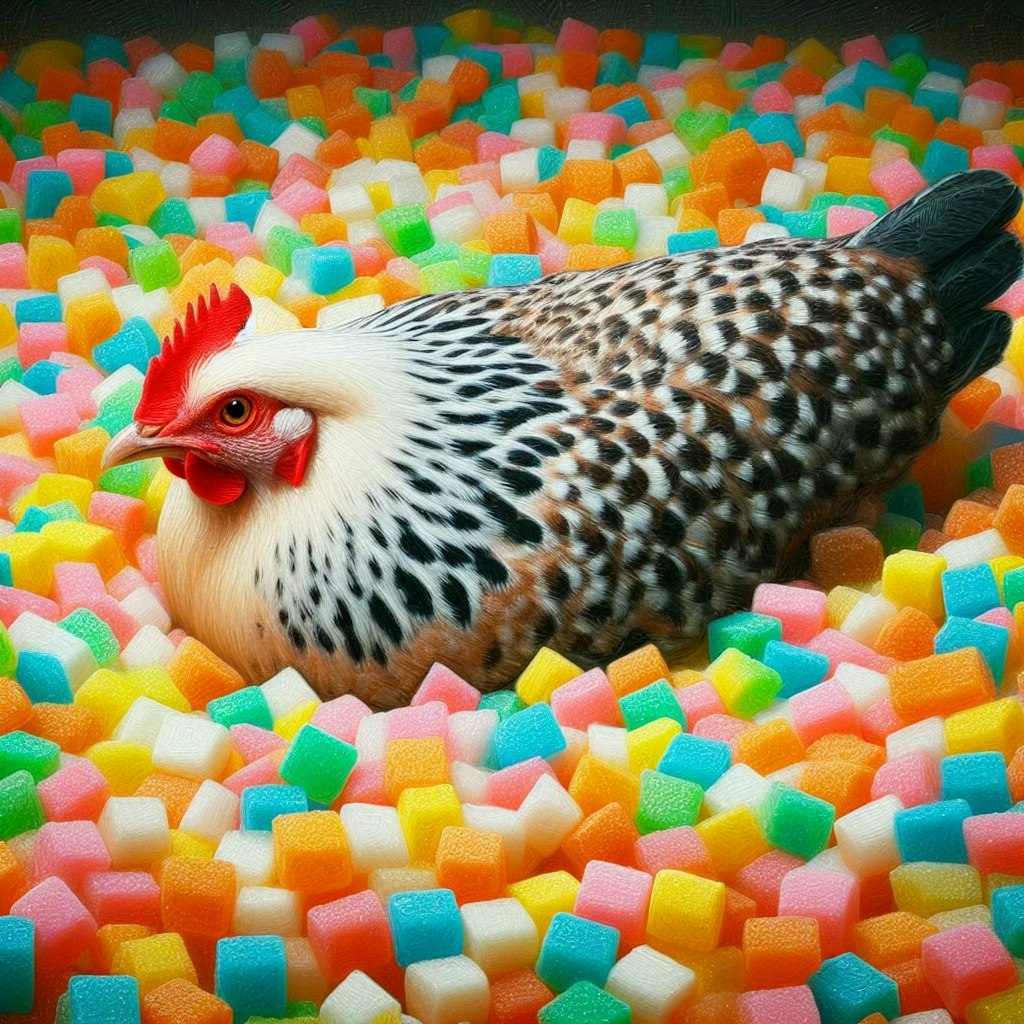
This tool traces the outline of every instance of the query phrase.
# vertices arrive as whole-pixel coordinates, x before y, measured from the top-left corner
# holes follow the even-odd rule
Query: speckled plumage
[[[383,707],[407,698],[432,662],[441,660],[483,689],[509,683],[542,644],[581,659],[602,658],[649,638],[670,647],[693,641],[713,617],[744,605],[758,582],[778,577],[811,529],[851,510],[862,498],[893,483],[934,436],[951,390],[998,359],[1002,325],[984,320],[989,346],[965,370],[962,340],[978,321],[980,292],[969,290],[969,318],[923,273],[929,258],[895,257],[872,247],[867,233],[859,239],[781,240],[649,260],[592,273],[556,275],[525,287],[428,296],[397,306],[343,330],[331,351],[340,379],[353,374],[353,408],[337,413],[353,429],[344,442],[314,402],[305,404],[320,421],[310,483],[319,503],[278,516],[271,543],[243,542],[230,554],[248,598],[238,604],[254,622],[220,631],[210,621],[230,606],[182,609],[196,585],[165,561],[169,593],[187,627],[257,680],[283,663],[297,664],[328,696],[349,690]],[[180,546],[185,523],[206,544],[235,544],[226,516],[248,516],[250,533],[272,530],[271,491],[257,487],[231,511],[204,506],[179,482],[160,532]],[[278,385],[267,371],[265,388],[280,400],[298,405],[294,386]],[[343,475],[351,458],[363,459],[342,486],[324,474]],[[380,386],[382,393],[367,395],[367,421],[355,397]],[[372,453],[345,454],[364,437]],[[985,244],[1010,238],[995,226]],[[261,341],[244,342],[256,363]]]

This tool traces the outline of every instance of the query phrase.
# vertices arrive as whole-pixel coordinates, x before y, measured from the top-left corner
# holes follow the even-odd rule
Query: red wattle
[[[242,496],[247,484],[245,476],[239,472],[215,466],[191,452],[187,452],[184,463],[184,472],[185,478],[193,492],[203,500],[216,505],[228,505]]]
[[[173,475],[181,479],[185,478],[185,470],[183,460],[178,458],[170,457],[164,457],[162,460],[168,471]]]

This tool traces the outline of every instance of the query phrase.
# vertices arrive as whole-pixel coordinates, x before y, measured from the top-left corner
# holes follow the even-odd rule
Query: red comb
[[[211,290],[208,301],[200,295],[195,306],[189,305],[184,322],[177,321],[172,335],[164,339],[160,355],[150,362],[141,397],[134,416],[137,422],[150,425],[165,425],[176,417],[185,397],[191,375],[202,362],[219,352],[229,348],[248,320],[252,309],[250,299],[241,288],[232,284],[223,300],[215,285]]]

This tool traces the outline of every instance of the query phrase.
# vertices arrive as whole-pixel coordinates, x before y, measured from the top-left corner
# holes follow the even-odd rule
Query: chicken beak
[[[165,456],[181,456],[181,447],[169,442],[168,438],[159,436],[160,428],[133,423],[118,432],[110,442],[104,452],[101,462],[101,469],[107,469],[142,459]]]

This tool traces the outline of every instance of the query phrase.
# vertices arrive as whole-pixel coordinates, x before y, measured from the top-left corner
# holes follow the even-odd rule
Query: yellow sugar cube
[[[274,731],[281,737],[290,742],[304,725],[308,724],[319,706],[319,701],[310,701],[299,706],[279,717],[274,724]]]
[[[965,924],[982,923],[990,927],[992,923],[992,917],[990,909],[984,905],[975,905],[947,911],[943,911],[933,915],[928,919],[930,923],[941,930],[948,930],[959,927]]]
[[[981,877],[978,871],[971,865],[925,862],[913,862],[897,866],[889,875],[897,908],[924,917],[930,917],[935,914],[981,904],[984,900]]]
[[[438,877],[433,867],[422,866],[374,868],[367,876],[367,886],[374,891],[385,905],[392,894],[400,892],[417,891],[438,888]]]
[[[405,790],[398,799],[397,808],[400,823],[413,863],[433,861],[443,829],[448,826],[463,826],[460,802],[453,786],[448,783],[429,787],[416,787]]]
[[[167,197],[161,179],[152,171],[137,171],[130,174],[104,179],[92,193],[91,200],[97,212],[110,213],[123,217],[135,224],[146,224],[155,210]]]
[[[907,606],[916,608],[935,619],[941,618],[945,613],[941,582],[942,573],[947,569],[946,559],[938,555],[908,549],[889,555],[884,562],[882,580],[882,596],[901,607]]]
[[[1007,572],[1011,571],[1018,568],[1024,567],[1024,558],[1014,555],[1007,555],[991,559],[988,563],[992,570],[996,579],[1001,601],[1003,597],[1003,578]]]
[[[133,702],[143,693],[126,674],[120,674],[102,667],[88,677],[74,695],[74,703],[90,708],[99,715],[105,736],[110,736]]]
[[[391,208],[393,204],[389,186],[386,181],[378,181],[380,182],[367,183],[365,187],[368,195],[374,207],[376,214]]]
[[[803,63],[821,76],[837,62],[836,54],[817,40],[811,37],[799,44],[789,55],[789,61]]]
[[[48,235],[33,235],[28,244],[28,259],[27,263],[28,281],[30,288],[53,292],[57,291],[57,283],[61,277],[74,273],[80,268],[77,254],[71,243],[62,238]]]
[[[491,12],[483,7],[475,7],[450,15],[444,19],[443,24],[450,30],[454,37],[472,42],[489,42],[493,26],[493,20]],[[535,42],[546,41],[554,43],[555,39],[551,38],[547,40],[530,40]]]
[[[945,736],[949,755],[990,751],[999,751],[1008,762],[1024,741],[1024,709],[1018,699],[1006,698],[950,715],[945,722]]]
[[[0,537],[0,583],[45,596],[49,593],[52,586],[54,564],[60,560],[57,547],[46,537],[40,534],[25,532]]]
[[[226,294],[234,280],[234,267],[226,261],[218,258],[207,263],[195,266],[186,271],[181,280],[171,294],[172,307],[177,316],[185,315],[190,304],[195,306],[200,296],[207,298],[215,286],[222,296]]]
[[[782,679],[774,670],[735,648],[727,648],[707,667],[706,676],[714,687],[730,714],[739,717],[749,719],[756,713],[768,707],[782,686]]]
[[[250,329],[255,336],[266,336],[294,331],[301,329],[301,324],[297,316],[273,300],[263,296],[256,296],[252,301],[252,312],[249,323]]]
[[[121,944],[116,953],[111,968],[111,973],[129,975],[136,978],[139,982],[140,996],[144,996],[157,987],[175,979],[183,979],[197,986],[198,980],[195,968],[181,935],[177,933],[160,933],[145,938],[128,941]]]
[[[349,299],[382,294],[381,285],[377,274],[373,277],[358,277],[352,282],[330,296],[331,303]]]
[[[86,751],[86,755],[105,777],[110,785],[111,793],[115,796],[132,796],[153,770],[151,752],[150,748],[140,743],[115,740],[107,740],[93,745]]]
[[[728,877],[771,849],[764,837],[756,816],[747,806],[741,805],[709,817],[697,824],[696,829],[707,847],[717,873],[721,877]]]
[[[60,40],[45,40],[31,45],[20,51],[15,69],[18,76],[37,86],[44,71],[53,66],[79,66],[83,57],[83,49],[77,44]]]
[[[1016,321],[1012,330],[1010,340],[1004,357],[1011,365],[1015,373],[1020,377],[1024,377],[1024,317]]]
[[[135,149],[143,149],[151,152],[155,144],[156,127],[138,126],[126,129],[122,141],[122,150],[130,152]]]
[[[832,588],[829,592],[826,599],[826,611],[829,627],[838,630],[858,602],[865,597],[864,592],[855,588],[840,585]]]
[[[554,651],[546,647],[540,649],[520,675],[515,685],[516,694],[527,704],[547,702],[556,688],[577,677],[582,673],[580,668]]]
[[[165,467],[162,462],[148,484],[142,498],[147,507],[147,518],[146,527],[148,531],[155,532],[168,491],[175,478]]]
[[[151,665],[124,673],[121,678],[137,693],[184,714],[190,713],[192,708],[188,700],[174,683],[166,669],[159,665]]]
[[[572,913],[580,885],[579,881],[566,871],[560,870],[530,877],[510,884],[507,888],[507,895],[518,900],[534,922],[541,940],[542,940],[554,915],[561,912]]]
[[[540,91],[525,93],[520,96],[520,110],[522,118],[545,118],[545,114],[544,99],[545,93]]]
[[[717,229],[716,223],[709,218],[703,211],[683,206],[683,195],[674,197],[670,210],[673,216],[677,216],[677,228],[681,232],[704,229]]]
[[[110,436],[103,428],[98,426],[58,439],[54,445],[54,457],[58,473],[74,476],[85,479],[95,486],[102,471],[101,464],[102,455],[110,441]]]
[[[36,502],[42,506],[62,501],[71,501],[84,517],[88,515],[90,501],[94,488],[91,481],[83,477],[61,473],[42,473],[36,481]]]
[[[724,883],[677,870],[665,869],[657,873],[654,880],[648,914],[647,932],[656,939],[699,952],[709,952],[717,946],[720,937],[725,908],[726,890]]]
[[[68,341],[70,351],[75,354],[88,357],[96,345],[110,338],[120,329],[122,322],[118,309],[110,295],[104,292],[100,292],[83,296],[69,302],[65,311],[65,318],[68,330]]]
[[[400,117],[392,116],[375,119],[371,124],[369,139],[372,155],[376,160],[395,159],[408,161],[413,159],[411,141],[405,123]],[[387,192],[388,206],[392,205],[389,188]],[[389,207],[378,207],[375,200],[374,205],[378,212]],[[368,190],[374,188],[377,183],[371,183]]]
[[[16,344],[18,340],[19,333],[16,321],[10,308],[5,303],[0,303],[0,350]]]
[[[688,668],[683,669],[673,670],[670,674],[669,681],[674,689],[684,688],[697,684],[705,679],[704,673],[698,669]]]
[[[116,535],[111,529],[86,522],[84,523],[67,520],[48,522],[43,527],[40,534],[52,542],[58,561],[93,562],[99,570],[104,580],[108,580],[125,567],[126,561]]]
[[[243,768],[246,763],[236,749],[232,748],[227,761],[221,775],[226,778]]]
[[[557,237],[570,244],[584,244],[592,242],[594,222],[599,211],[596,205],[587,202],[576,198],[570,198],[565,201],[558,227]]]
[[[828,160],[825,186],[827,191],[838,192],[844,195],[862,194],[867,195],[874,195],[875,193],[869,179],[872,168],[870,159],[866,157],[844,156],[833,156]]]
[[[679,722],[668,718],[662,718],[648,723],[627,733],[626,742],[629,770],[639,776],[643,771],[656,769],[666,749],[673,739],[683,731]]]
[[[170,847],[169,856],[175,856],[208,860],[212,858],[215,852],[215,846],[201,838],[177,829],[171,829],[170,834]]]
[[[0,453],[23,458],[30,458],[34,457],[34,453],[30,450],[25,437],[21,432],[0,437]]]
[[[1018,1024],[1024,1020],[1024,983],[1012,988],[983,997],[972,1002],[966,1008],[966,1024]]]
[[[424,181],[428,189],[432,200],[436,198],[437,192],[441,185],[459,185],[459,179],[456,171],[436,169],[425,172]]]

